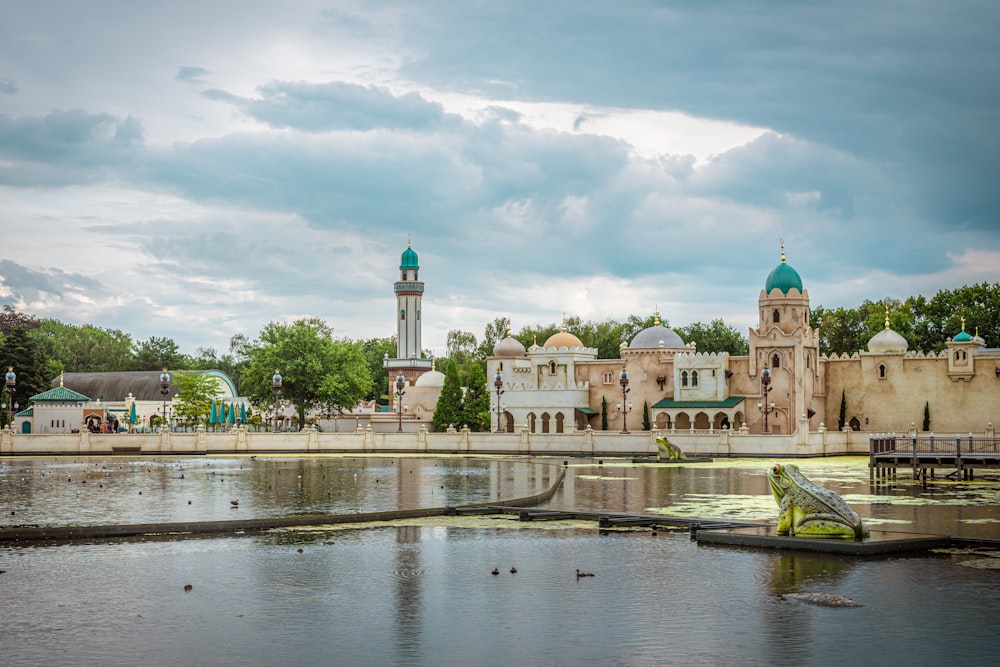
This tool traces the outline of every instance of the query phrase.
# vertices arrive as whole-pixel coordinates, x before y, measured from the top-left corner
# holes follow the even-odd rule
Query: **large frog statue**
[[[661,436],[656,438],[656,442],[658,446],[658,459],[677,460],[681,460],[686,459],[686,457],[681,449],[675,444],[670,442],[666,437]]]
[[[843,499],[835,493],[811,482],[803,475],[796,464],[776,464],[768,471],[768,480],[775,499],[779,506],[777,534],[816,538],[831,537],[861,539],[869,535],[869,530],[857,513],[853,511]]]

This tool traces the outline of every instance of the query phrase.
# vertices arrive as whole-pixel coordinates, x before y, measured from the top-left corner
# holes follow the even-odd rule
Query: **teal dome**
[[[801,293],[803,289],[802,281],[797,271],[785,262],[784,253],[782,253],[782,263],[775,267],[768,276],[765,285],[765,292],[769,293],[776,288],[780,289],[782,293],[786,294],[794,287]]]
[[[972,336],[964,330],[956,335],[953,339],[954,342],[968,342],[972,340]]]
[[[417,253],[408,245],[408,248],[402,253],[401,260],[400,269],[419,269]]]

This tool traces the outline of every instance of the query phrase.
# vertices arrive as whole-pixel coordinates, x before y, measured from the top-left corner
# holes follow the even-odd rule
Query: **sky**
[[[137,340],[169,336],[189,355],[204,347],[225,353],[235,333],[253,340],[265,324],[319,316],[341,337],[360,339],[395,335],[394,283],[408,241],[417,253],[424,283],[423,344],[433,354],[444,355],[448,330],[459,329],[481,337],[486,323],[508,316],[514,329],[557,323],[566,315],[597,321],[658,313],[674,327],[721,318],[744,332],[757,324],[757,297],[782,248],[803,280],[814,307],[854,307],[866,299],[903,298],[1000,278],[1000,3],[990,0],[727,1],[711,2],[547,0],[376,2],[289,0],[8,2],[0,22],[0,302],[37,317],[122,330]]]

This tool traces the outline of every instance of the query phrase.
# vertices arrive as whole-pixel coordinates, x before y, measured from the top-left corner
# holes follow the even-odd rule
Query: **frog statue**
[[[658,459],[677,460],[681,460],[686,459],[686,457],[681,449],[675,444],[670,442],[666,437],[661,436],[656,438],[656,442],[658,447]]]
[[[803,475],[796,464],[776,464],[768,471],[768,480],[775,499],[779,506],[777,534],[816,538],[851,538],[859,540],[869,535],[869,530],[857,513],[853,511],[843,499],[835,493],[811,482]]]

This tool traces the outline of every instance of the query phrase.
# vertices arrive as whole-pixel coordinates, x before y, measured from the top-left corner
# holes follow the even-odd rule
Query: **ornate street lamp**
[[[404,376],[400,373],[395,377],[397,412],[398,410],[398,432],[402,432],[401,422],[403,409],[402,397],[406,392],[404,391],[405,381]]]
[[[769,434],[768,420],[768,416],[770,412],[774,411],[775,407],[774,401],[768,401],[768,396],[773,387],[770,386],[771,378],[770,370],[766,368],[761,371],[761,386],[762,400],[758,402],[758,407],[762,412],[764,416],[764,427],[762,433]]]
[[[167,425],[167,411],[166,402],[171,382],[171,378],[165,366],[160,376],[160,391],[162,398],[162,405],[163,425]]]
[[[496,407],[497,419],[497,433],[504,432],[501,421],[503,409],[501,403],[501,396],[505,393],[503,389],[503,382],[501,373],[498,371],[495,376],[494,384],[497,397]]]
[[[279,405],[279,399],[282,387],[282,377],[277,368],[272,378],[272,385],[274,397],[274,432],[278,433]]]
[[[13,396],[16,391],[16,375],[14,372],[12,367],[9,367],[5,377],[6,390],[8,395],[8,426],[13,432]]]
[[[623,429],[622,433],[628,433],[626,419],[627,414],[632,410],[632,403],[627,401],[627,395],[630,391],[628,386],[629,382],[627,372],[623,367],[620,376],[620,383],[622,390],[622,401],[618,403],[618,410],[623,419]]]

